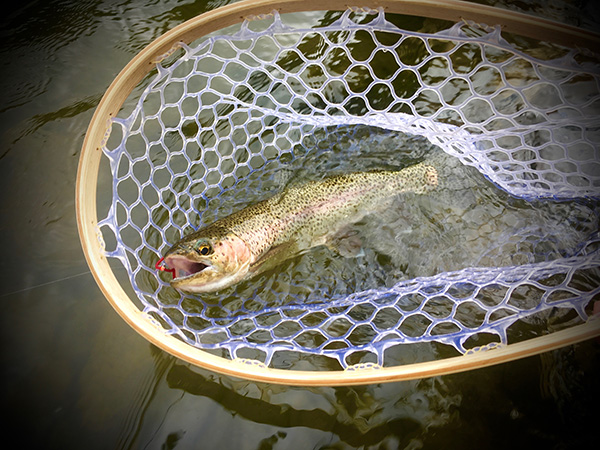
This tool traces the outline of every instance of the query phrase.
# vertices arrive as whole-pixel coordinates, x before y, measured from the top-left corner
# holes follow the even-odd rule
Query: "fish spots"
[[[425,180],[427,184],[434,187],[438,185],[438,174],[436,169],[432,166],[425,166]]]
[[[189,258],[182,249],[187,245],[207,240],[213,243],[213,248],[218,249],[211,257],[212,266],[183,281],[179,279],[177,288],[184,290],[188,287],[195,292],[206,292],[239,282],[247,275],[257,273],[312,247],[326,243],[327,239],[346,227],[379,208],[385,200],[405,192],[422,194],[438,185],[438,173],[434,167],[421,163],[398,171],[376,171],[337,175],[291,187],[272,197],[238,211],[182,239],[167,253],[178,253],[180,258]],[[361,247],[355,238],[348,241],[350,253],[356,253]],[[260,262],[268,260],[268,265]]]

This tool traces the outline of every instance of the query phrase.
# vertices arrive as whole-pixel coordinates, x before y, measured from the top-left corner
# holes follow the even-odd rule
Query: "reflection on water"
[[[0,83],[0,167],[2,259],[0,265],[2,401],[8,416],[4,422],[11,437],[25,447],[28,443],[40,448],[347,448],[419,448],[478,447],[483,448],[581,446],[595,429],[591,407],[599,395],[598,342],[592,341],[554,353],[488,369],[434,379],[350,388],[292,388],[241,381],[185,366],[139,337],[109,306],[90,274],[81,252],[74,219],[74,185],[80,147],[95,105],[120,69],[153,38],[194,15],[225,2],[216,1],[167,3],[124,0],[119,2],[54,0],[30,2],[3,21],[1,56],[5,64]],[[553,2],[550,9],[530,3],[539,14],[560,14],[562,4],[572,23],[593,21],[594,1],[582,2],[580,17],[569,2]],[[415,27],[427,26],[426,21],[414,21]]]
[[[569,446],[583,443],[590,424],[586,412],[592,410],[598,390],[594,381],[582,373],[598,373],[598,359],[594,357],[597,346],[585,344],[573,351],[568,349],[547,354],[542,360],[527,360],[461,375],[380,385],[332,388],[304,388],[269,385],[224,377],[183,364],[163,353],[155,352],[156,374],[149,384],[141,386],[130,409],[133,416],[121,428],[120,448],[173,448],[176,444],[184,448],[337,448],[459,448],[502,448],[515,444],[527,448],[538,445],[553,446],[560,442]]]
[[[186,447],[192,447],[200,442],[208,448],[226,446],[230,448],[260,448],[261,443],[267,441],[280,442],[287,448],[317,448],[329,445],[338,448],[378,445],[388,445],[392,448],[403,448],[409,445],[417,445],[429,428],[442,426],[452,422],[462,395],[451,392],[443,379],[434,379],[373,386],[334,388],[300,388],[277,386],[228,379],[184,365],[162,354],[156,356],[157,371],[169,367],[156,378],[157,385],[149,388],[153,393],[152,397],[139,398],[139,415],[163,415],[158,427],[155,422],[130,420],[131,429],[123,431],[131,440],[127,443],[132,447],[157,447],[174,441]],[[220,429],[225,419],[237,432],[218,436],[210,430]],[[208,403],[218,404],[220,409],[215,416],[197,405]],[[264,430],[259,439],[253,436],[251,428]],[[165,403],[169,406],[165,415]],[[251,446],[248,441],[256,441]]]

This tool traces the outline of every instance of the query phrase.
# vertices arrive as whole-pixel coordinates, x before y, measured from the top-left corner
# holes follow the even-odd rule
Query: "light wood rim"
[[[349,2],[330,0],[250,0],[233,4],[205,13],[176,27],[151,43],[126,65],[112,83],[99,103],[85,136],[80,159],[76,184],[76,211],[79,234],[88,264],[100,288],[113,307],[126,322],[150,342],[171,354],[192,364],[223,374],[258,381],[291,385],[355,385],[413,379],[465,371],[510,361],[566,346],[600,335],[600,320],[592,320],[572,328],[497,349],[435,361],[373,370],[313,372],[275,369],[245,364],[216,356],[191,346],[168,334],[134,306],[112,272],[98,239],[96,192],[99,166],[102,155],[101,147],[109,120],[117,114],[128,96],[147,73],[155,67],[153,62],[179,42],[189,43],[202,36],[242,21],[244,17],[269,13],[276,10],[282,13],[317,10],[346,10]],[[465,19],[490,25],[501,24],[504,30],[525,36],[572,46],[578,45],[593,49],[600,41],[600,35],[543,19],[477,4],[453,0],[389,1],[362,0],[356,3],[373,8],[382,7],[388,12],[458,21]]]

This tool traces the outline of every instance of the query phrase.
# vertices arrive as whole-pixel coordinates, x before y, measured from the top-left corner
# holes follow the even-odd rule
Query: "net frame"
[[[79,232],[86,257],[95,279],[108,300],[123,319],[150,342],[168,352],[190,363],[218,372],[244,378],[275,383],[306,385],[332,385],[361,384],[417,378],[463,371],[517,359],[575,343],[600,334],[600,328],[596,320],[548,335],[485,352],[481,352],[435,361],[371,370],[367,367],[361,370],[328,372],[291,371],[265,367],[243,361],[221,358],[189,345],[166,333],[164,329],[136,307],[118,281],[106,258],[98,228],[96,194],[99,166],[111,119],[116,116],[128,96],[146,74],[159,62],[170,55],[179,42],[189,43],[206,34],[240,22],[247,17],[268,14],[274,9],[282,13],[312,10],[345,10],[348,6],[342,1],[284,1],[276,2],[264,0],[238,3],[209,12],[182,24],[159,38],[139,53],[122,71],[107,90],[92,119],[84,140],[76,187],[76,204]],[[592,48],[599,40],[597,35],[579,29],[516,13],[475,4],[455,1],[433,2],[428,1],[400,2],[389,1],[368,5],[369,9],[381,7],[387,12],[438,18],[457,22],[463,19],[484,23],[501,23],[505,31],[571,46],[577,45]]]

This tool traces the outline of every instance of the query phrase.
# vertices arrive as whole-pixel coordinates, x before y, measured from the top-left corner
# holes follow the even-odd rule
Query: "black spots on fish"
[[[432,166],[425,166],[425,180],[428,185],[434,187],[438,185],[438,174],[436,169]]]
[[[297,241],[298,249],[305,249],[313,243],[321,242],[321,238],[332,232],[341,224],[355,221],[368,212],[378,208],[384,200],[403,192],[423,193],[437,185],[437,170],[433,167],[422,163],[397,171],[375,171],[337,175],[310,182],[303,185],[294,185],[270,198],[249,206],[219,221],[213,227],[210,234],[225,239],[229,232],[243,241],[258,259],[274,246],[293,240]]]
[[[437,186],[438,184],[438,172],[433,166],[423,163],[418,164],[405,168],[395,173],[395,186],[399,192],[413,192],[418,194],[422,194]]]

